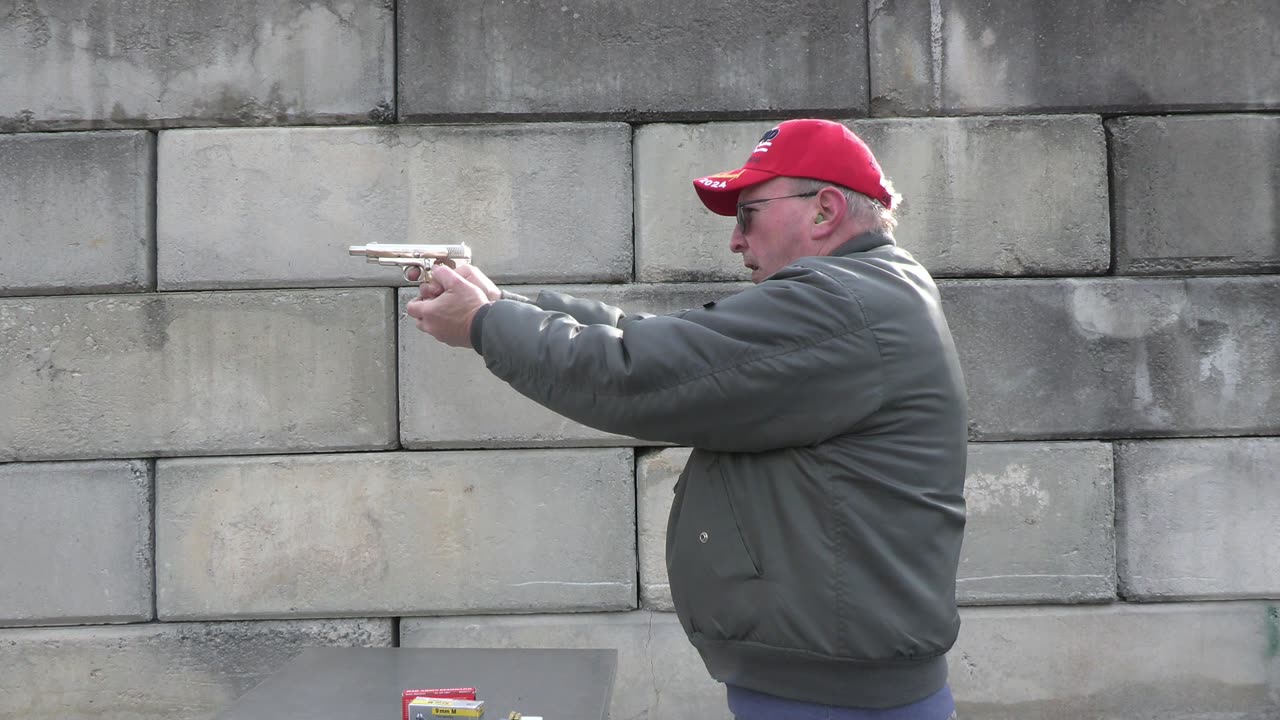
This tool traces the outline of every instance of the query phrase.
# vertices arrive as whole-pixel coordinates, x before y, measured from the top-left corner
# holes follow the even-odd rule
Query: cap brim
[[[742,190],[777,177],[775,173],[747,168],[742,168],[695,179],[693,183],[699,198],[710,211],[716,214],[726,216],[735,216],[737,211],[737,198]]]

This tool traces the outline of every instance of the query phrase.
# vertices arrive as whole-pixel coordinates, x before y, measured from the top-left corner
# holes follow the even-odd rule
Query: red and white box
[[[452,699],[476,701],[476,689],[471,687],[460,688],[414,689],[404,690],[402,694],[403,720],[409,720],[409,705],[414,698],[422,697]]]

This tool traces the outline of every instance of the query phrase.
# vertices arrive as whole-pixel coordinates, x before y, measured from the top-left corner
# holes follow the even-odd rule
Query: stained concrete
[[[726,113],[808,111],[865,113],[867,98],[865,8],[861,2],[813,3],[790,0],[707,0],[694,4],[663,3],[650,0],[556,3],[531,2],[465,3],[431,0],[398,4],[398,108],[401,121],[508,116],[550,118],[566,116],[641,119],[657,117],[703,117]]]
[[[0,97],[0,132],[127,127],[169,127],[191,125],[270,125],[304,123],[368,123],[394,120],[394,21],[392,6],[382,0],[346,0],[342,2],[297,2],[293,0],[206,0],[196,3],[173,0],[112,0],[93,3],[43,2],[10,3],[0,23]]]
[[[158,615],[165,620],[239,618],[626,610],[636,607],[633,466],[631,449],[569,450],[477,452],[319,454],[262,458],[161,459],[157,463],[156,589]]]
[[[6,412],[0,414],[0,460],[55,460],[388,448],[396,442],[393,308],[390,289],[353,289],[226,293],[178,293],[0,299],[0,396],[6,400]]]
[[[1280,54],[1275,53],[1280,32],[1280,7],[1270,0],[1186,3],[1181,0],[998,3],[981,0],[868,0],[871,109],[875,116],[1080,111],[1097,112],[1220,111],[1280,107]]]
[[[37,133],[0,136],[0,296],[122,292],[154,290],[154,174],[155,139],[144,130],[88,133]]]

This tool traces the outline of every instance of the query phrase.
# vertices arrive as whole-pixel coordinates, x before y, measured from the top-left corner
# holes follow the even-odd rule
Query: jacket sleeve
[[[634,320],[653,316],[645,313],[629,315],[621,309],[602,302],[577,298],[566,294],[544,290],[535,299],[503,289],[500,298],[535,305],[542,309],[567,314],[582,325],[603,324],[615,327],[621,327]]]
[[[572,297],[566,294],[543,290],[532,303],[542,309],[567,314],[580,324],[587,325],[603,324],[613,327],[624,327],[632,321],[653,316],[648,314],[629,315],[621,309],[602,302]]]
[[[714,450],[752,452],[812,444],[846,431],[879,407],[882,368],[878,348],[855,299],[847,289],[821,271],[793,265],[767,281],[718,302],[672,315],[624,316],[620,310],[596,303],[547,305],[500,300],[488,307],[476,335],[488,369],[522,394],[572,420],[608,432]]]

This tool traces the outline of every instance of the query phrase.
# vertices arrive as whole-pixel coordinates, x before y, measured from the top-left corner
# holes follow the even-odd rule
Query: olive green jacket
[[[843,706],[890,707],[921,699],[946,682],[945,655],[958,633],[955,578],[965,520],[966,398],[960,367],[934,282],[921,266],[885,234],[860,234],[829,256],[802,258],[766,280],[722,300],[669,315],[629,315],[611,306],[544,291],[531,303],[513,295],[484,307],[472,323],[472,342],[490,370],[521,393],[568,418],[604,431],[694,448],[675,490],[667,532],[667,561],[672,597],[679,619],[715,679],[782,697]]]

